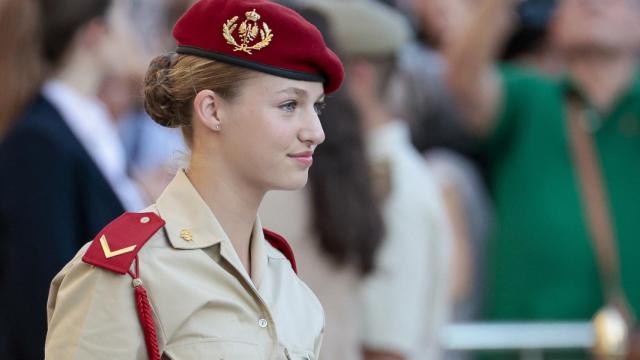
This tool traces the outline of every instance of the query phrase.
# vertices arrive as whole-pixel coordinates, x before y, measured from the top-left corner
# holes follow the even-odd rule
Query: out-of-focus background
[[[282,234],[293,244],[302,277],[322,301],[327,316],[322,359],[590,359],[599,342],[635,344],[633,336],[624,332],[623,318],[632,326],[640,309],[640,76],[638,64],[640,45],[640,0],[283,0],[319,28],[345,64],[346,82],[339,92],[329,97],[321,118],[328,139],[318,149],[307,187],[299,192],[272,192],[265,199],[259,214],[264,226]],[[137,211],[152,203],[179,168],[187,163],[189,152],[178,129],[161,128],[143,111],[141,86],[148,63],[155,56],[175,49],[170,29],[191,0],[0,0],[0,286],[0,359],[42,359],[45,331],[48,283],[80,247],[121,211]],[[593,322],[596,313],[606,305],[616,303],[624,316]]]

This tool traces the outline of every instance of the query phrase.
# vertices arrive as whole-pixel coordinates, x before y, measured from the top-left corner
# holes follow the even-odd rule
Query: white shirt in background
[[[146,204],[133,180],[127,175],[126,156],[121,140],[118,136],[117,129],[110,117],[105,107],[99,100],[89,98],[76,91],[70,86],[58,80],[52,80],[45,83],[42,90],[44,96],[60,113],[63,119],[91,157],[127,211],[135,211],[144,208]]]
[[[404,354],[409,360],[443,358],[439,341],[440,332],[449,318],[450,304],[449,274],[452,240],[452,234],[441,193],[435,179],[423,157],[410,144],[408,125],[403,121],[397,120],[376,128],[367,135],[367,147],[369,159],[373,163],[383,161],[388,163],[391,190],[381,206],[386,232],[383,243],[377,255],[375,272],[362,283],[360,295],[360,329],[363,343],[373,349],[388,350]]]

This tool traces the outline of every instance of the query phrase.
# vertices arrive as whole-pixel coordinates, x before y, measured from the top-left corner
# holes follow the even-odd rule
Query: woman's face
[[[292,80],[260,73],[243,83],[239,95],[228,101],[224,100],[218,105],[220,150],[227,167],[242,181],[246,181],[250,186],[262,191],[273,190],[292,190],[301,188],[307,183],[308,172],[313,160],[312,156],[316,146],[324,141],[324,133],[318,117],[318,112],[324,104],[324,91],[322,83]]]

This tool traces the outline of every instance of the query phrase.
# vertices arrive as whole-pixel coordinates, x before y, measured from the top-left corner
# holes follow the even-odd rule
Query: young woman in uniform
[[[337,90],[343,79],[343,67],[336,55],[327,48],[319,31],[292,10],[270,2],[255,0],[200,0],[177,21],[173,33],[178,45],[176,52],[154,58],[145,78],[145,107],[153,119],[161,125],[181,128],[192,152],[188,166],[179,172],[154,205],[139,213],[125,213],[102,230],[53,280],[49,301],[46,358],[54,359],[317,359],[325,323],[322,308],[315,296],[297,277],[294,257],[284,238],[262,228],[256,213],[265,192],[275,189],[295,190],[305,185],[315,149],[325,138],[318,116],[325,95]]]

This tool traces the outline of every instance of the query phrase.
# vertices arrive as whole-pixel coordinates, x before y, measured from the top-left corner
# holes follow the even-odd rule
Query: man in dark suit
[[[104,61],[104,48],[108,31],[105,19],[111,0],[90,1],[78,0],[39,0],[42,12],[43,54],[54,71],[42,91],[15,122],[0,145],[0,294],[0,335],[6,349],[0,348],[1,359],[43,359],[46,330],[46,302],[50,281],[69,259],[106,224],[124,211],[122,197],[110,174],[109,168],[100,162],[106,157],[93,147],[105,149],[105,144],[95,140],[107,138],[114,140],[115,129],[105,131],[109,126],[106,115],[101,122],[93,118],[100,108],[95,98],[102,75],[106,68]]]

